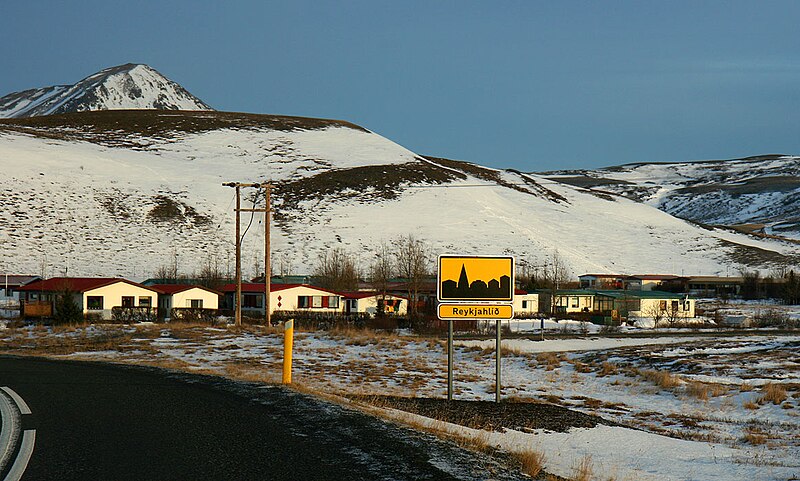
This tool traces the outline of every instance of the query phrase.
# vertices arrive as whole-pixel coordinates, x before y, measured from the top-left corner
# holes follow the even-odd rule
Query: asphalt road
[[[524,476],[503,470],[488,456],[472,454],[446,442],[284,388],[238,383],[208,376],[195,376],[153,369],[76,362],[0,357],[0,386],[8,386],[23,398],[33,413],[22,417],[22,429],[36,430],[35,448],[22,480],[347,480],[395,479],[399,480],[520,479]]]

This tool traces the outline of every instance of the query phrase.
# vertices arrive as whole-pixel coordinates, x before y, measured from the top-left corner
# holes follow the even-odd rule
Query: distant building
[[[9,304],[18,304],[20,297],[19,289],[24,286],[30,283],[42,279],[38,276],[24,275],[18,275],[0,274],[0,304],[6,305]]]
[[[26,317],[52,317],[54,304],[60,294],[68,292],[72,294],[74,302],[81,308],[85,316],[96,316],[104,320],[111,320],[127,312],[132,315],[124,317],[155,317],[157,301],[159,292],[152,288],[121,278],[87,278],[58,277],[29,283],[18,289],[23,294],[22,305],[22,315]]]

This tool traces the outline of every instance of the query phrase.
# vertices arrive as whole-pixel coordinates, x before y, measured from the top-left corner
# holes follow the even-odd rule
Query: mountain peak
[[[176,110],[214,110],[178,84],[170,80],[151,67],[145,64],[126,63],[104,69],[87,77],[72,85],[61,85],[41,88],[12,93],[0,98],[0,118],[17,118],[96,110],[141,109]]]

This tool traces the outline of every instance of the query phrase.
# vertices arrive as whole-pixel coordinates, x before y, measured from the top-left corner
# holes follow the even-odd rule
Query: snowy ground
[[[573,476],[580,463],[591,463],[596,479],[655,479],[783,480],[800,478],[800,335],[761,334],[729,337],[697,331],[696,335],[608,338],[590,335],[580,339],[535,341],[524,339],[503,340],[502,395],[507,398],[544,400],[602,416],[627,426],[574,429],[568,433],[506,431],[502,433],[481,434],[463,427],[425,419],[416,421],[459,433],[479,434],[491,443],[511,451],[531,449],[545,453],[545,471],[565,477]],[[97,326],[53,332],[43,328],[0,329],[0,351],[17,353],[28,351],[74,358],[152,364],[276,383],[281,374],[282,342],[281,333],[256,330],[236,332],[223,328],[147,325],[126,328]],[[446,354],[443,340],[354,332],[340,333],[299,332],[295,334],[294,382],[315,390],[338,394],[390,394],[426,397],[446,396]],[[494,399],[494,340],[457,342],[455,353],[455,396],[459,399]]]

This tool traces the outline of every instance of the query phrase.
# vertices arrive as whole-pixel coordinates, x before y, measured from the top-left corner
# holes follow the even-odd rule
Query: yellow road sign
[[[487,319],[497,320],[498,319],[513,319],[513,308],[511,304],[490,304],[444,303],[438,305],[438,317],[442,320],[464,320]]]
[[[509,302],[513,301],[514,285],[514,258],[509,256],[457,256],[441,255],[438,261],[438,298],[440,302],[449,301],[463,302],[478,301]]]

